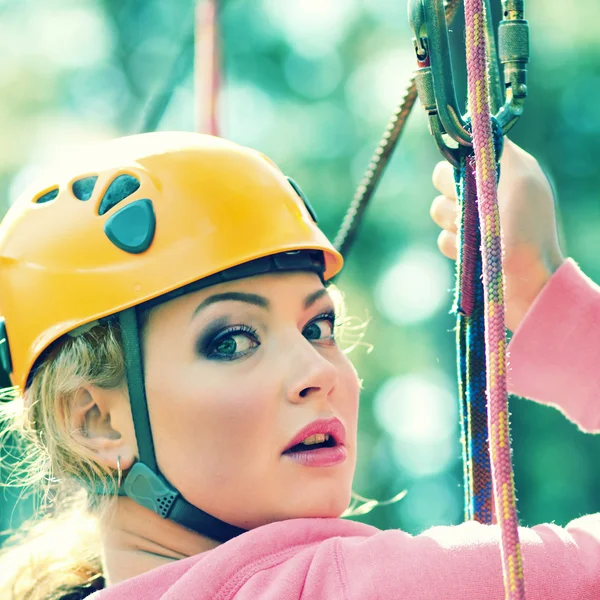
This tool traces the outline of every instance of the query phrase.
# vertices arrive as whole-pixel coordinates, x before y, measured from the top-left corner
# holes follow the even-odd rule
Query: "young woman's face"
[[[147,324],[144,347],[148,403],[159,469],[189,502],[227,522],[247,529],[286,518],[338,516],[348,507],[355,464],[359,383],[354,368],[333,340],[334,306],[317,275],[309,273],[268,274],[213,286],[161,305],[151,313]],[[329,440],[311,449],[310,442],[323,441],[323,437],[308,439],[309,443],[285,452],[299,432],[302,439],[302,429],[323,418],[325,422],[314,431],[331,434]]]

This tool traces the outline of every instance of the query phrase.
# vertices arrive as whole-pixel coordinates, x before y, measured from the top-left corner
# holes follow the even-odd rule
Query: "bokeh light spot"
[[[416,323],[430,317],[440,310],[449,306],[451,281],[452,275],[449,263],[433,249],[427,247],[413,246],[401,254],[395,263],[388,269],[379,282],[375,291],[375,300],[380,311],[389,319],[398,324]]]
[[[374,414],[381,428],[394,440],[394,457],[399,466],[414,475],[419,476],[443,472],[458,457],[458,417],[455,399],[450,390],[450,384],[443,375],[436,373],[418,375],[409,375],[394,377],[386,381],[376,394],[374,401]]]

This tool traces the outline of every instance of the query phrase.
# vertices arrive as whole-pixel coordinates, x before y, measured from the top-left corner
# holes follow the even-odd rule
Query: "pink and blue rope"
[[[497,192],[497,164],[491,124],[485,34],[484,0],[465,0],[465,14],[469,103],[473,132],[472,136],[476,168],[476,182],[481,239],[483,284],[485,307],[485,331],[488,407],[488,420],[493,489],[496,513],[501,535],[501,547],[504,581],[507,600],[523,600],[525,596],[522,556],[520,547],[511,451],[506,373],[506,336],[504,306],[504,283],[502,267],[502,243]]]

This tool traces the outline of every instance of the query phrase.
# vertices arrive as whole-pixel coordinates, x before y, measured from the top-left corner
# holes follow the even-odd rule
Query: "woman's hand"
[[[506,138],[501,162],[501,174],[498,191],[500,215],[504,246],[504,265],[506,293],[506,326],[514,331],[543,287],[565,259],[559,245],[553,194],[549,182],[535,158]],[[437,164],[433,173],[433,184],[442,195],[435,198],[431,206],[431,217],[443,229],[438,238],[438,246],[444,255],[455,260],[457,255],[457,201],[452,166],[445,161]]]

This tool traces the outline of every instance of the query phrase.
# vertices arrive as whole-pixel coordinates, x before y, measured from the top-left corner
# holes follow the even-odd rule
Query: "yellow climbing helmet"
[[[18,198],[0,225],[0,316],[0,357],[14,384],[24,389],[33,365],[54,340],[89,323],[166,294],[201,279],[263,257],[290,254],[305,250],[316,250],[322,261],[323,279],[329,279],[342,268],[342,258],[316,225],[314,213],[298,186],[260,153],[220,138],[187,132],[161,132],[124,137],[102,144],[41,187]]]

